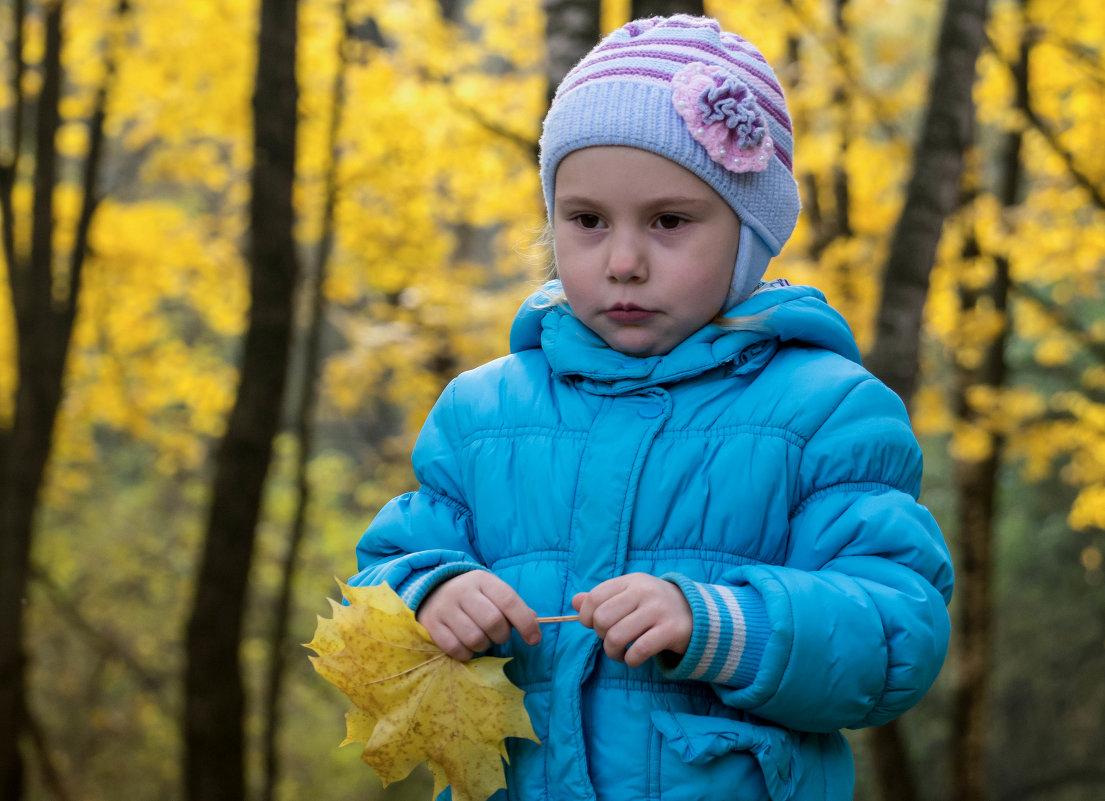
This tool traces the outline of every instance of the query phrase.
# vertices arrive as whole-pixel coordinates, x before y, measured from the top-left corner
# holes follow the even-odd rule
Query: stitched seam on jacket
[[[422,484],[418,491],[425,492],[434,500],[442,503],[462,515],[471,518],[472,514],[471,510],[463,504],[450,496],[443,493],[426,484]]]
[[[707,700],[715,700],[716,696],[709,683],[690,680],[681,680],[675,681],[667,679],[643,680],[622,679],[615,677],[607,676],[590,679],[595,687],[612,688],[628,691],[652,694],[671,695],[682,698],[691,697]]]
[[[498,557],[489,566],[492,570],[540,560],[552,560],[566,562],[569,558],[569,552],[565,550],[550,550],[530,551]]]
[[[663,431],[657,436],[657,440],[674,439],[706,438],[705,439],[730,437],[736,434],[749,434],[777,438],[800,447],[804,447],[808,441],[807,437],[785,428],[772,426],[748,424],[733,425],[704,428],[687,428]]]
[[[584,431],[543,426],[519,426],[493,429],[479,429],[468,434],[461,442],[461,447],[467,447],[480,440],[505,439],[525,435],[539,435],[557,439],[586,440],[589,435],[589,431]]]
[[[520,689],[524,689],[526,693],[534,694],[541,693],[549,693],[554,690],[552,681],[547,679],[536,680],[532,682],[525,681],[524,678],[518,678],[516,686]]]
[[[685,547],[669,547],[645,548],[630,549],[627,553],[627,559],[634,561],[656,561],[657,555],[672,556],[685,556],[711,559],[714,563],[739,566],[764,564],[764,560],[733,551],[721,551],[712,549]]]
[[[856,490],[867,492],[874,490],[887,490],[895,492],[902,492],[901,489],[885,482],[869,480],[862,481],[841,482],[820,488],[811,493],[798,504],[790,514],[791,519],[801,514],[809,503],[827,494],[851,490]]]

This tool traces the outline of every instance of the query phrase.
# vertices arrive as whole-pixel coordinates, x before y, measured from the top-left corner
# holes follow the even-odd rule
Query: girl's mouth
[[[617,304],[604,311],[605,316],[612,322],[622,324],[633,324],[642,322],[653,316],[656,312],[639,307],[633,304]]]

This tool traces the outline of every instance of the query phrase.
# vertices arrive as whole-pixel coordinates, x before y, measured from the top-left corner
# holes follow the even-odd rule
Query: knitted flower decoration
[[[694,62],[684,67],[672,77],[673,102],[677,111],[685,122],[693,138],[704,146],[710,158],[733,173],[760,172],[766,169],[774,152],[774,145],[762,112],[752,92],[739,78],[720,67]]]
[[[661,18],[657,17],[651,17],[634,20],[623,26],[623,30],[628,33],[631,38],[639,36],[648,31],[653,29],[661,22]]]

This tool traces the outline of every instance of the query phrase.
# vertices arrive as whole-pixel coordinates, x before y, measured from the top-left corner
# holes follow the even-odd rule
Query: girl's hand
[[[486,650],[492,643],[505,643],[510,637],[512,628],[517,629],[527,644],[535,646],[542,638],[536,614],[511,587],[492,573],[482,570],[474,570],[445,581],[432,591],[419,607],[417,619],[429,632],[435,644],[453,658],[463,661],[470,660],[475,653]]]
[[[580,613],[580,623],[594,630],[603,641],[604,649],[609,657],[635,668],[662,651],[669,650],[679,654],[685,653],[690,641],[693,628],[693,615],[684,595],[677,585],[649,574],[634,573],[605,581],[586,593],[579,593],[572,600],[572,607]]]

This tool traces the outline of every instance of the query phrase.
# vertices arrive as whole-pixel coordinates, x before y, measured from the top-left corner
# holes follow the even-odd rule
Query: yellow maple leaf
[[[319,654],[310,658],[317,672],[348,696],[355,706],[346,714],[347,737],[341,744],[365,742],[362,759],[374,769],[384,785],[405,778],[414,767],[425,760],[435,777],[434,797],[450,785],[454,801],[482,801],[506,785],[502,762],[506,755],[504,739],[509,736],[537,739],[522,701],[524,694],[507,679],[501,668],[509,659],[484,657],[464,662],[453,659],[437,647],[411,611],[388,585],[353,587],[341,584],[347,607],[332,601],[333,619],[319,618],[314,640],[306,646]]]

